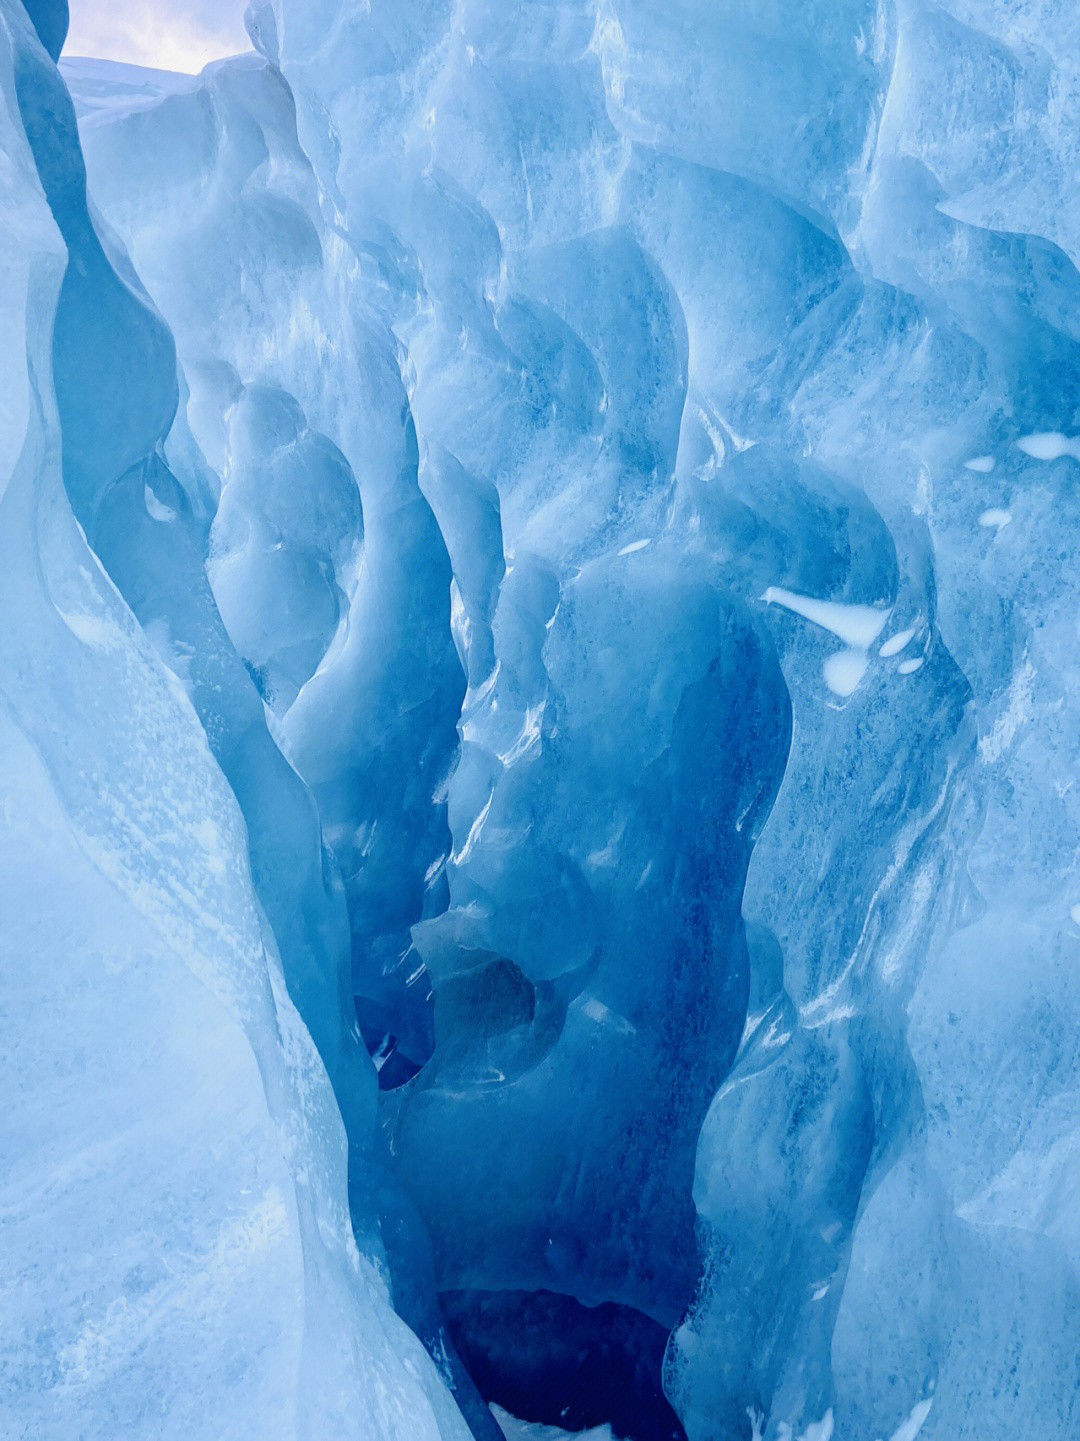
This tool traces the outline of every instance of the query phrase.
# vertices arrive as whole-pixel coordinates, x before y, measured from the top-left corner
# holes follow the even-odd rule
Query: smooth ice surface
[[[0,1429],[19,1436],[620,1437],[633,1441],[1014,1441],[1073,1441],[1080,1426],[1080,787],[1080,273],[1080,19],[1062,0],[369,0],[251,0],[246,23],[255,50],[186,74],[60,54],[64,4],[1,0],[0,539],[4,938],[5,1319]]]

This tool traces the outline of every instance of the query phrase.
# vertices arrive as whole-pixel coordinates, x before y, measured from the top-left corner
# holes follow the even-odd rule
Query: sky
[[[251,49],[243,24],[244,0],[70,0],[70,30],[63,52],[69,56],[89,56],[196,74],[208,61]]]

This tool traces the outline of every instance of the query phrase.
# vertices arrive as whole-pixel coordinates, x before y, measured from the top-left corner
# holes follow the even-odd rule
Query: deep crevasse
[[[1063,177],[1075,169],[1080,25],[1047,5],[589,3],[255,4],[248,21],[258,51],[187,78],[65,61],[96,210],[86,208],[72,111],[16,0],[4,0],[11,273],[12,405],[4,420],[5,743],[12,954],[38,963],[7,968],[15,1113],[10,1168],[19,1301],[4,1393],[16,1435],[456,1435],[496,1436],[481,1395],[529,1418],[637,1437],[746,1438],[1073,1436],[1078,1420],[1080,1073],[1076,835],[1078,212]],[[46,6],[36,22],[55,55],[58,21]]]

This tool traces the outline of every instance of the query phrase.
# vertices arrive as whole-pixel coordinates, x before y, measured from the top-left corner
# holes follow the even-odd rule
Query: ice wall
[[[258,864],[255,839],[218,764],[233,716],[221,700],[222,729],[208,740],[213,714],[198,691],[209,669],[229,674],[223,630],[217,642],[211,600],[188,592],[198,531],[187,494],[162,461],[158,445],[176,406],[176,370],[171,338],[126,263],[88,214],[73,112],[63,84],[20,4],[5,2],[0,12],[4,403],[0,439],[3,636],[0,642],[2,835],[4,1324],[0,1356],[0,1430],[14,1437],[464,1437],[468,1434],[435,1367],[390,1307],[381,1250],[357,1251],[346,1201],[346,1136],[326,1072],[339,1057],[329,1033],[319,1056],[287,990],[281,957],[292,937],[271,931],[248,860]],[[150,637],[165,622],[192,624],[189,683],[163,663]],[[288,979],[318,1030],[319,1003],[296,973]],[[63,17],[43,9],[34,16],[55,52]],[[136,606],[152,596],[141,627],[116,587]],[[110,561],[111,579],[86,541],[91,534]],[[170,538],[154,547],[153,525]]]
[[[1078,1420],[1080,1046],[1076,1040],[1080,889],[1076,858],[1077,218],[1070,194],[1080,37],[1070,13],[1048,4],[794,3],[254,0],[247,21],[258,52],[186,78],[68,63],[93,195],[141,277],[41,156],[37,166],[72,255],[57,321],[56,369],[67,488],[88,540],[190,700],[245,819],[252,878],[292,996],[323,1058],[349,1135],[352,1223],[370,1255],[385,1255],[393,1302],[442,1369],[477,1439],[496,1434],[479,1395],[530,1421],[650,1438],[954,1438],[1073,1437]],[[108,323],[122,340],[91,368],[77,337]],[[132,391],[126,344],[146,382]]]
[[[592,1103],[598,1130],[621,1137],[602,1164],[616,1180],[599,1204],[573,1137],[574,1101],[603,1072],[603,1041],[567,1073],[556,1059],[615,952],[621,990],[604,1023],[640,1025],[635,1006],[659,968],[680,975],[680,895],[739,897],[737,871],[712,891],[693,868],[693,826],[647,843],[650,861],[690,864],[693,882],[666,881],[664,938],[636,960],[618,925],[646,939],[636,895],[611,902],[606,875],[635,876],[639,831],[604,811],[611,783],[637,791],[635,722],[658,715],[671,636],[611,587],[591,631],[580,628],[600,568],[622,564],[644,595],[656,565],[673,592],[689,575],[747,603],[778,651],[794,713],[794,733],[775,807],[749,863],[745,894],[750,980],[740,1052],[702,1124],[694,1187],[704,1279],[668,1349],[665,1384],[689,1434],[1012,1435],[1035,1413],[1055,1436],[1076,1426],[1077,1371],[1066,1341],[1078,1301],[1068,1213],[1076,1185],[1077,1065],[1071,997],[1077,945],[1071,732],[1075,603],[1071,586],[1077,378],[1075,239],[1066,195],[1077,57],[1072,19],[1047,6],[797,5],[555,5],[305,6],[255,5],[253,34],[297,92],[300,134],[336,210],[360,245],[387,227],[417,255],[429,304],[397,327],[408,348],[418,431],[499,492],[508,567],[493,625],[499,667],[489,695],[463,713],[463,758],[451,789],[450,911],[414,933],[436,980],[436,1070],[407,1089],[392,1122],[402,1164],[433,1228],[440,1271],[457,1288],[549,1288],[588,1303],[619,1300],[657,1316],[681,1285],[679,1227],[646,1182],[674,1176],[654,1138],[637,1159],[636,1082],[625,1086],[619,1129]],[[564,1147],[558,1188],[538,1214],[574,1232],[524,1276],[536,1186],[522,1203],[469,1110],[512,1111],[546,1072],[516,1080],[477,1017],[462,1022],[439,976],[495,954],[523,962],[539,936],[544,957],[593,950],[552,1051],[541,1154]],[[546,942],[551,901],[527,911],[550,794],[584,885],[561,904],[563,944]],[[785,743],[756,722],[751,756],[728,721],[715,768],[694,781],[720,799],[727,774],[762,788]],[[671,1241],[641,1289],[630,1278],[652,1248],[617,1199],[629,1175]],[[617,747],[576,772],[575,702]],[[447,1154],[427,1173],[424,1156],[439,1135],[461,1156],[462,1202],[446,1205]],[[459,1053],[485,1039],[472,1073],[492,1098],[463,1097]],[[634,1235],[632,1263],[604,1276],[605,1237]],[[494,1280],[482,1274],[491,1233],[513,1233]],[[667,1064],[692,1075],[699,1048],[684,1030]],[[769,662],[745,654],[739,671],[764,685]],[[717,968],[737,991],[737,941]],[[470,1324],[493,1354],[478,1300]]]

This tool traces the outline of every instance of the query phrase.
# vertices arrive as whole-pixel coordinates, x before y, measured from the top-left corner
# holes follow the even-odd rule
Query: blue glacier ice
[[[0,0],[0,590],[0,932],[1,936],[0,1433],[24,1441],[130,1437],[331,1441],[835,1441],[1074,1441],[1080,1431],[1080,314],[1080,11],[1049,0],[250,0],[251,51],[187,76],[64,54],[65,0]]]

